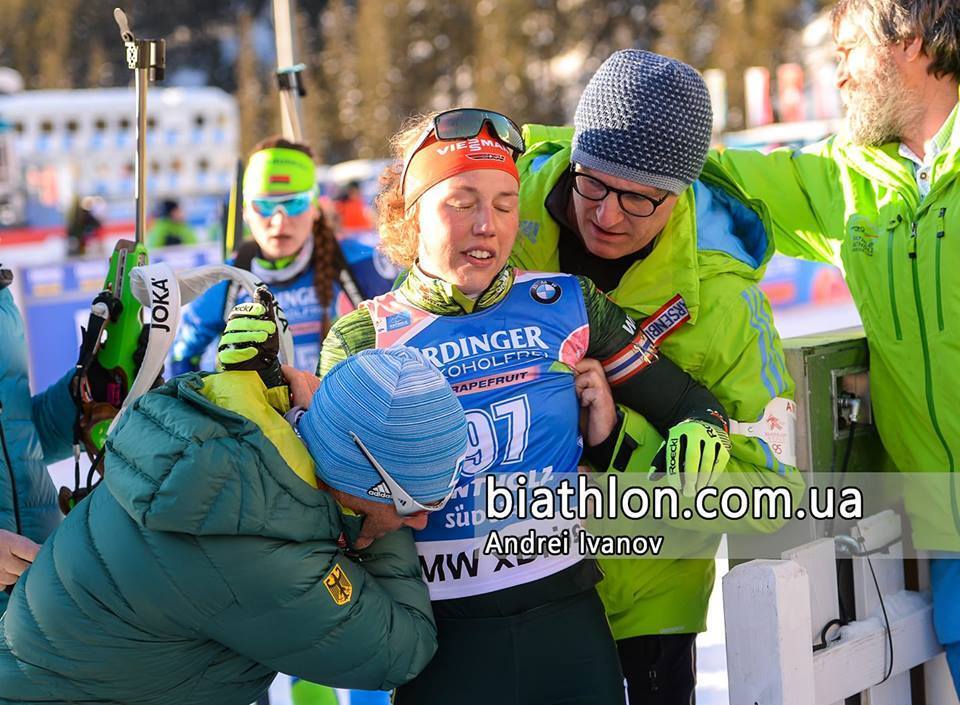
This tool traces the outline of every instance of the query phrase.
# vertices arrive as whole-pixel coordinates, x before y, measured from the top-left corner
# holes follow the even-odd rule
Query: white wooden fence
[[[723,593],[730,705],[842,705],[845,698],[860,692],[862,705],[911,705],[910,669],[924,663],[926,705],[958,705],[943,655],[934,632],[929,594],[905,591],[899,516],[889,509],[859,522],[852,533],[861,554],[889,545],[888,551],[870,556],[889,623],[893,646],[892,670],[887,629],[867,557],[853,557],[855,621],[828,634],[828,647],[814,652],[813,645],[820,642],[822,627],[839,615],[836,558],[843,555],[834,538],[824,538],[784,552],[781,560],[757,560],[734,567],[723,579]]]

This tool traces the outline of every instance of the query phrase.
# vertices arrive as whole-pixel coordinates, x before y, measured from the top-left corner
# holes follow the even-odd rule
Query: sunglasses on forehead
[[[296,194],[271,197],[253,198],[248,200],[252,208],[260,217],[269,218],[280,209],[289,217],[299,216],[308,210],[315,197],[313,190]]]
[[[380,476],[389,491],[397,513],[401,517],[411,516],[421,511],[433,512],[442,509],[450,499],[452,492],[443,498],[433,502],[421,503],[411,497],[392,477],[375,458],[355,433],[351,432],[351,437],[363,455]]]
[[[481,109],[465,108],[457,108],[440,113],[434,117],[431,124],[424,132],[404,165],[400,186],[403,193],[407,170],[413,155],[417,153],[431,136],[435,135],[438,140],[447,141],[470,139],[478,136],[485,124],[489,125],[491,134],[512,151],[515,160],[526,148],[519,128],[511,119],[500,113]]]

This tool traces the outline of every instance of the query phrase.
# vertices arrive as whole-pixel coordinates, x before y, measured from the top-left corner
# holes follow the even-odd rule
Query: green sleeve
[[[772,220],[776,248],[781,254],[839,265],[839,243],[844,235],[844,212],[843,193],[837,167],[830,155],[830,143],[822,143],[803,150],[778,149],[768,154],[753,150],[728,149],[721,152],[711,151],[705,173],[719,172],[736,183],[745,193],[748,198],[762,201]]]
[[[691,374],[717,397],[732,420],[753,421],[761,417],[766,406],[774,397],[793,398],[794,386],[787,372],[781,343],[772,324],[772,314],[769,303],[756,286],[751,286],[736,295],[728,289],[725,296],[718,288],[704,288],[704,296],[711,296],[718,303],[701,311],[701,318],[685,340],[665,340],[664,347],[668,354],[673,344],[704,350],[702,361]],[[731,458],[724,472],[719,475],[716,484],[720,490],[733,485],[749,490],[753,487],[787,487],[797,507],[804,487],[802,476],[797,469],[778,462],[764,441],[731,433]],[[663,439],[661,434],[636,410],[620,405],[624,418],[609,470],[646,473]],[[704,520],[696,518],[675,523],[683,528],[714,533],[768,533],[778,530],[784,522],[764,519],[755,520],[749,514],[738,520]],[[685,497],[680,505],[693,507]]]
[[[587,356],[603,360],[618,352],[631,343],[635,335],[636,325],[632,318],[618,305],[596,287],[592,280],[584,276],[577,276],[582,292],[590,329],[590,336]]]
[[[316,373],[321,379],[333,366],[359,351],[376,347],[376,333],[372,319],[369,312],[365,307],[361,307],[338,319],[331,328],[323,343]]]
[[[328,552],[329,542],[299,543],[260,539],[261,545],[251,547],[259,558],[255,561],[236,561],[236,551],[226,542],[205,542],[205,553],[234,591],[234,602],[215,616],[205,630],[211,638],[269,668],[332,687],[389,690],[410,680],[424,668],[436,651],[436,630],[411,531],[405,528],[381,538],[354,558],[339,552]]]
[[[197,236],[193,229],[185,223],[181,225],[179,232],[181,238],[182,244],[197,244]]]

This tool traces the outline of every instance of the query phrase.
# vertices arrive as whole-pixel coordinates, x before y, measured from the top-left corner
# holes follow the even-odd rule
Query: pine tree
[[[653,23],[656,28],[657,34],[652,46],[653,51],[675,58],[695,66],[703,66],[714,42],[714,34],[708,22],[710,8],[704,0],[673,0],[669,2],[660,2],[652,12]]]
[[[404,4],[399,0],[358,0],[357,7],[355,45],[357,60],[357,83],[345,93],[340,117],[356,117],[356,156],[362,158],[384,157],[388,150],[388,140],[404,117],[395,105],[397,91],[403,90],[402,81],[410,82],[413,78],[404,76],[397,60],[398,49],[396,39],[403,38]]]
[[[356,136],[356,105],[348,100],[348,92],[356,87],[356,59],[353,46],[355,31],[355,19],[352,7],[344,0],[331,0],[320,17],[322,47],[318,56],[319,65],[316,70],[318,112],[313,118],[317,127],[317,145],[323,160],[328,163],[340,162],[355,156],[353,141]]]
[[[90,44],[87,59],[86,74],[83,87],[92,88],[97,88],[105,85],[109,85],[112,77],[111,65],[109,59],[102,43],[99,39],[94,39]]]

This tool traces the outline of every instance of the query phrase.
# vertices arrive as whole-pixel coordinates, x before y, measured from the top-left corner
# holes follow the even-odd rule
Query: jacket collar
[[[441,279],[429,277],[416,262],[399,288],[400,292],[410,303],[431,313],[442,315],[463,315],[486,309],[502,300],[509,291],[513,283],[515,270],[508,264],[496,275],[489,286],[476,298],[469,297],[459,290],[456,286]]]

